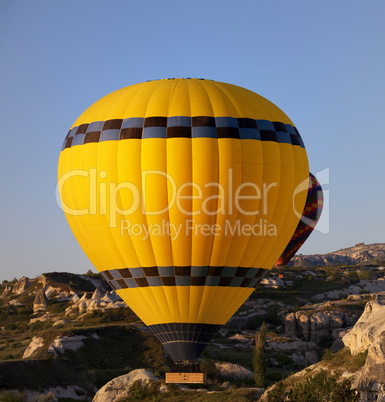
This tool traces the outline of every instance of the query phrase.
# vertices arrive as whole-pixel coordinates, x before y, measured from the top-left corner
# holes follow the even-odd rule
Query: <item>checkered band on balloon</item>
[[[168,138],[231,138],[243,140],[273,141],[279,143],[285,143],[304,148],[304,144],[296,127],[276,121],[246,118],[199,116],[173,116],[169,117],[155,116],[156,117],[116,119],[104,121],[97,121],[73,127],[68,133],[62,146],[62,150],[76,146],[95,142],[127,140],[131,139]]]

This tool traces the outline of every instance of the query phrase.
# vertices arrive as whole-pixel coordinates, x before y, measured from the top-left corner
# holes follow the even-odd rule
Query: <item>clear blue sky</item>
[[[58,155],[65,135],[76,118],[89,106],[103,96],[122,87],[152,79],[171,77],[202,77],[240,85],[261,94],[282,108],[294,122],[304,139],[313,173],[330,168],[330,184],[324,187],[330,191],[330,230],[328,234],[314,233],[300,251],[305,254],[328,252],[360,242],[384,242],[385,217],[382,206],[385,199],[384,171],[385,135],[385,73],[385,1],[379,0],[274,1],[270,0],[230,1],[102,1],[92,0],[40,1],[0,1],[0,118],[1,146],[0,150],[1,280],[26,275],[31,277],[53,270],[84,273],[93,267],[77,244],[55,199],[55,191]]]

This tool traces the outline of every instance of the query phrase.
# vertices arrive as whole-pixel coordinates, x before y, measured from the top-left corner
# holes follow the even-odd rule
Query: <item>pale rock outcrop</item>
[[[300,266],[304,267],[321,266],[328,266],[341,264],[350,265],[354,265],[362,262],[366,262],[378,257],[381,257],[385,252],[385,244],[381,243],[378,243],[366,245],[364,243],[360,243],[355,246],[322,255],[301,255],[301,254],[294,256],[289,265],[290,266]]]
[[[40,337],[33,337],[32,341],[31,342],[25,351],[23,355],[23,359],[26,359],[32,356],[36,351],[42,347],[44,347],[44,338]]]
[[[350,316],[343,312],[332,310],[333,306],[328,304],[329,302],[324,305],[329,309],[326,310],[313,312],[308,310],[302,310],[288,314],[284,317],[285,323],[285,333],[291,336],[295,336],[302,335],[306,341],[317,342],[324,336],[328,335],[330,331],[346,326],[350,326],[357,321],[358,317],[354,315]]]
[[[241,334],[237,334],[233,336],[228,338],[228,339],[233,341],[242,343],[247,344],[252,344],[253,342],[253,341]]]
[[[55,321],[52,326],[64,326],[70,322],[71,321],[65,320],[58,320],[60,321]]]
[[[14,299],[7,303],[10,306],[17,307],[21,307],[25,306],[25,304],[16,299]]]
[[[52,319],[52,314],[47,312],[44,314],[31,319],[29,322],[29,324],[32,324],[38,322],[44,322],[48,320]]]
[[[59,287],[54,287],[50,285],[44,285],[45,295],[49,298],[55,297],[59,302],[62,301],[71,301],[74,294],[72,290],[65,290]]]
[[[154,375],[151,371],[144,369],[137,369],[125,375],[116,378],[112,380],[105,385],[98,391],[93,400],[93,402],[112,402],[116,401],[120,399],[129,397],[131,391],[131,387],[136,381],[140,381],[144,385],[148,384],[153,381],[159,381],[159,378]]]
[[[289,338],[291,339],[285,338],[281,339],[279,338],[275,338],[266,342],[266,347],[282,353],[289,353],[291,354],[296,353],[300,353],[316,349],[316,344],[312,342],[305,342],[297,338]]]
[[[356,284],[340,290],[336,290],[316,295],[311,299],[319,301],[328,300],[337,300],[343,298],[347,298],[350,300],[359,300],[365,298],[365,294],[361,294],[362,292],[369,293],[378,293],[385,292],[385,282],[384,278],[380,278],[372,280],[360,280],[360,282]]]
[[[286,315],[285,320],[285,333],[289,335],[294,336],[297,334],[297,325],[296,316],[294,312],[293,312]]]
[[[117,294],[115,291],[109,292],[108,290],[103,297],[102,296],[101,301],[108,304],[110,303],[114,303],[118,301],[121,301],[121,299]]]
[[[301,314],[300,312],[296,312],[295,317],[297,324],[302,333],[306,333],[310,331],[312,329],[311,326],[311,316],[310,316],[306,314]]]
[[[89,312],[96,311],[94,310],[98,310],[102,303],[100,299],[92,299],[94,298],[90,299],[88,303],[85,304],[85,311]],[[84,312],[84,310],[79,309],[80,314],[81,313]]]
[[[70,315],[76,312],[76,309],[78,309],[80,314],[84,314],[90,312],[99,310],[103,311],[104,309],[117,308],[128,307],[115,292],[105,292],[102,287],[98,287],[90,298],[88,298],[88,292],[84,293],[80,299],[76,294],[72,298],[72,305],[66,309],[66,315]]]
[[[254,378],[255,374],[251,371],[239,365],[226,362],[216,362],[215,365],[218,372],[221,377],[233,379],[237,379]]]
[[[284,287],[284,285],[285,285],[283,280],[279,278],[274,278],[271,277],[267,278],[263,278],[260,284],[261,285],[265,286],[263,287],[271,288],[275,288]]]
[[[44,290],[44,288],[43,288],[39,290],[36,295],[33,304],[33,309],[34,313],[37,313],[46,310],[48,305],[48,299]]]
[[[13,287],[12,285],[8,284],[6,284],[3,292],[1,296],[0,297],[3,298],[7,296],[12,293]]]
[[[329,329],[330,327],[330,318],[328,314],[321,312],[318,311],[311,315],[310,320],[310,327],[311,331],[314,331],[324,329]]]
[[[76,306],[79,310],[79,313],[82,314],[88,311],[87,310],[88,304],[87,306],[88,301],[87,292],[85,292],[82,297],[81,297],[77,303],[75,303],[73,307],[76,308]],[[67,309],[67,312],[70,313],[73,308],[72,309],[71,307]]]
[[[102,299],[105,294],[105,290],[103,293],[103,290],[99,285],[94,292],[91,298],[91,299],[95,299],[98,300]]]
[[[347,300],[354,301],[359,301],[363,300],[368,296],[365,294],[352,294],[347,297]]]
[[[361,401],[385,401],[385,332],[382,332],[374,342],[369,346],[367,358],[364,366],[356,377],[352,385],[355,388],[361,392]]]
[[[15,294],[20,294],[24,292],[32,283],[32,281],[30,281],[28,277],[23,276],[22,278],[17,281],[13,288],[12,292]]]
[[[70,350],[75,351],[79,349],[84,346],[84,340],[87,339],[86,337],[81,335],[76,335],[78,336],[66,337],[61,337],[55,338],[51,345],[49,346],[48,351],[50,353],[57,355],[58,351],[59,353],[63,353],[67,350]]]
[[[74,303],[80,302],[79,301],[80,299],[78,295],[76,294],[74,294],[69,301],[69,302]]]
[[[88,300],[88,296],[87,298],[88,293],[86,291],[81,298],[80,298],[78,302],[80,303],[85,302]]]
[[[353,328],[342,338],[343,342],[350,350],[353,355],[364,352],[368,349],[371,344],[378,340],[380,334],[385,331],[385,297],[379,297],[375,300],[369,301],[366,305],[363,313]]]

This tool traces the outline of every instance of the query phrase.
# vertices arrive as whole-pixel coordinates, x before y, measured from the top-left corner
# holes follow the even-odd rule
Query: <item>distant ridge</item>
[[[295,255],[288,266],[300,266],[304,267],[327,266],[369,264],[385,265],[385,243],[379,243],[369,244],[359,243],[354,246],[325,254],[305,255]]]

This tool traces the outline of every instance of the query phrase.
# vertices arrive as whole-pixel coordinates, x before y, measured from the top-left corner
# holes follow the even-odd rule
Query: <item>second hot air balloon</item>
[[[323,192],[320,184],[314,175],[310,173],[309,180],[308,192],[301,218],[296,229],[295,230],[293,235],[285,249],[276,263],[277,268],[288,264],[292,258],[308,238],[319,221],[323,207]]]

